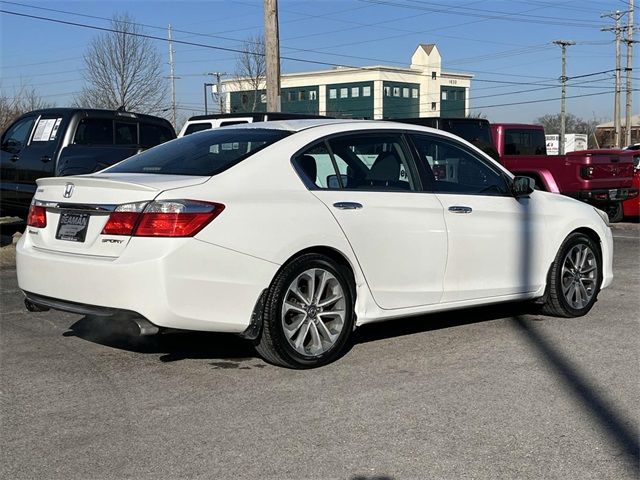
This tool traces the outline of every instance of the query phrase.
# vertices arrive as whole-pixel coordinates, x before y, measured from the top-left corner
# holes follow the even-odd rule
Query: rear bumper
[[[24,235],[17,246],[16,258],[18,285],[32,301],[55,309],[82,314],[103,315],[125,311],[142,316],[159,327],[196,330],[241,333],[249,326],[253,309],[263,289],[267,287],[280,265],[191,238],[174,239],[133,238],[121,256],[117,258],[95,257],[56,253],[35,248],[30,244],[28,235]]]
[[[624,188],[598,189],[580,191],[578,192],[563,192],[563,194],[594,205],[599,205],[614,202],[624,201],[638,196],[638,189],[626,187]]]

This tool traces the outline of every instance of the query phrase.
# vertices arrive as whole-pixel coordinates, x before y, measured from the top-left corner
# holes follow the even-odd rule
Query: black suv
[[[141,151],[177,137],[169,121],[158,117],[122,111],[70,108],[50,108],[26,113],[20,117],[1,135],[0,180],[1,185],[0,208],[3,215],[10,214],[25,216],[36,188],[36,179],[43,177],[73,175],[91,173],[105,168]]]

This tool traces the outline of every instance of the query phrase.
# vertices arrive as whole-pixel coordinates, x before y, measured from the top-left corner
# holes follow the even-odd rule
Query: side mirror
[[[328,188],[333,189],[339,189],[340,187],[340,183],[337,175],[333,174],[334,175],[328,175],[326,179],[326,183]],[[346,174],[341,174],[340,177],[341,177],[342,185],[346,186],[348,182],[347,183],[348,178]]]
[[[535,180],[529,177],[523,176],[516,176],[513,180],[511,188],[512,193],[516,198],[529,196],[533,192],[535,188]]]

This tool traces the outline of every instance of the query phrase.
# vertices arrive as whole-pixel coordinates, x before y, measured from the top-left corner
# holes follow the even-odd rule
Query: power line
[[[464,16],[478,17],[495,20],[513,21],[523,23],[535,23],[549,25],[570,26],[580,28],[601,28],[597,22],[589,21],[576,22],[558,21],[557,17],[553,17],[545,16],[496,11],[485,9],[478,9],[467,7],[442,4],[413,0],[419,5],[415,5],[389,0],[359,0],[363,2],[389,6],[419,10],[424,10],[436,13],[441,13]]]

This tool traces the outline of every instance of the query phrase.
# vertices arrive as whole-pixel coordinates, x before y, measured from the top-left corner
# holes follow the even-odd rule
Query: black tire
[[[354,280],[350,270],[324,255],[309,253],[297,257],[284,266],[276,275],[267,291],[263,311],[263,325],[261,334],[255,345],[256,350],[263,359],[272,364],[297,369],[305,369],[317,367],[327,364],[337,359],[343,352],[353,330],[354,322]],[[333,275],[339,284],[344,296],[344,320],[342,328],[337,338],[329,350],[317,355],[304,355],[299,352],[290,344],[285,335],[282,317],[282,309],[288,289],[302,273],[311,269],[322,269]]]
[[[616,202],[605,206],[604,210],[607,214],[609,218],[609,223],[616,223],[622,221],[624,216],[624,212],[622,202]]]
[[[541,308],[543,314],[552,316],[569,318],[583,316],[589,312],[597,300],[602,280],[602,257],[599,245],[589,237],[581,233],[572,233],[562,244],[551,267],[548,277],[547,293],[545,302]],[[585,246],[592,252],[597,269],[595,275],[592,296],[584,306],[577,308],[567,299],[563,291],[562,278],[563,265],[567,256],[574,248],[580,246]],[[571,274],[565,278],[571,279]]]

